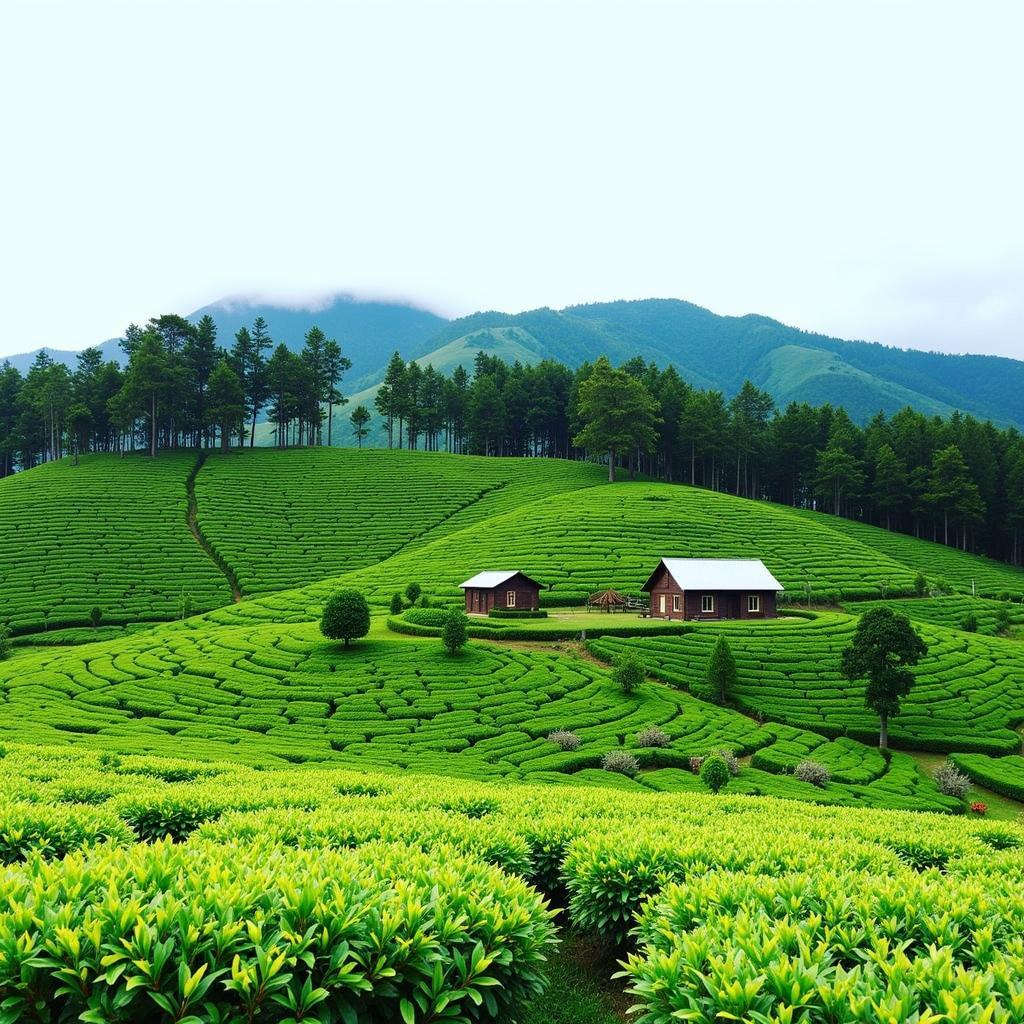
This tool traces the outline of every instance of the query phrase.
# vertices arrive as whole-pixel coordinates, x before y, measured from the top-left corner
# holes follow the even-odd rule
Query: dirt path
[[[197,516],[197,502],[195,492],[195,480],[206,458],[206,452],[200,452],[195,465],[186,480],[187,506],[187,523],[191,532],[199,545],[226,578],[232,593],[233,600],[236,604],[244,598],[237,579],[231,568],[209,542],[200,529]]]

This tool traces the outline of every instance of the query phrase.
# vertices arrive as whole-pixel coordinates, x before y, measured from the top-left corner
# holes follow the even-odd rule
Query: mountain
[[[927,414],[947,415],[957,409],[1003,424],[1024,425],[1024,361],[995,356],[942,354],[834,338],[795,328],[761,315],[721,316],[685,300],[655,299],[577,305],[560,310],[545,308],[520,313],[480,312],[451,321],[414,306],[336,296],[323,306],[308,310],[230,298],[194,311],[192,321],[208,312],[217,321],[221,343],[229,345],[237,329],[262,314],[273,338],[296,350],[313,322],[339,341],[354,365],[345,382],[348,393],[359,400],[371,399],[392,351],[449,373],[458,363],[470,368],[478,350],[527,363],[550,357],[574,367],[605,353],[616,363],[639,355],[663,366],[671,363],[690,383],[734,394],[746,378],[772,393],[781,408],[792,400],[843,405],[854,419],[863,422],[880,410],[891,413],[908,404]],[[27,369],[35,353],[10,358],[19,369]],[[76,352],[48,351],[73,367]],[[121,356],[115,340],[101,346],[111,359]]]
[[[504,345],[510,337],[540,358],[553,358],[573,366],[604,353],[618,363],[638,354],[661,365],[672,363],[688,381],[702,387],[716,387],[731,396],[747,378],[772,393],[780,407],[793,400],[844,405],[855,420],[864,421],[881,409],[891,413],[908,404],[928,414],[947,414],[957,409],[1002,423],[1024,424],[1020,396],[1024,391],[1024,362],[995,356],[941,354],[838,339],[797,329],[763,316],[723,317],[690,303],[670,298],[573,306],[560,311],[540,309],[513,315],[496,312],[478,313],[449,322],[435,338],[435,350],[447,350],[460,339],[479,347]],[[420,361],[432,361],[429,352]]]
[[[229,348],[239,327],[250,326],[257,315],[267,320],[274,343],[282,342],[295,351],[302,347],[304,335],[311,325],[318,324],[329,337],[336,338],[353,363],[352,380],[381,371],[392,351],[398,349],[408,357],[421,354],[433,346],[427,344],[448,321],[424,309],[398,302],[363,301],[347,295],[335,295],[326,303],[310,308],[277,305],[253,300],[228,298],[195,310],[186,317],[194,323],[208,313],[217,324],[219,343]],[[116,338],[98,344],[106,359],[123,362],[123,356]],[[78,351],[47,348],[48,355],[74,369]],[[40,350],[7,357],[13,366],[25,373]]]

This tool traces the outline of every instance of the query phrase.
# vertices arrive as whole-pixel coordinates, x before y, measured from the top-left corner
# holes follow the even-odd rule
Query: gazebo
[[[587,610],[597,609],[606,612],[623,611],[627,608],[627,599],[620,593],[613,589],[608,589],[589,595],[587,602]]]

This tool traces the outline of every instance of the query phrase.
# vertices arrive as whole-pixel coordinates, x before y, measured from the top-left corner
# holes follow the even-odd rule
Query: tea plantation
[[[914,755],[946,750],[979,787],[1024,800],[1019,724],[1024,721],[1024,646],[1018,638],[1023,573],[996,565],[982,584],[978,559],[822,516],[688,488],[640,481],[606,485],[598,468],[571,462],[458,458],[431,453],[333,450],[162,456],[154,461],[98,456],[50,465],[0,482],[0,518],[23,542],[15,554],[0,549],[0,611],[21,633],[0,674],[0,1020],[267,1022],[580,1024],[568,987],[590,984],[609,1021],[625,1019],[607,987],[623,990],[642,1024],[738,1020],[761,1024],[1024,1022],[1024,826],[978,817],[971,800],[942,794]],[[568,608],[601,586],[636,592],[661,555],[762,557],[795,600],[844,602],[767,621],[666,625],[625,616],[584,616]],[[891,731],[894,752],[876,750],[877,720],[863,707],[863,687],[841,678],[838,660],[864,610],[884,604],[907,612],[930,647]],[[478,620],[462,653],[447,655],[430,623],[476,570],[518,567],[544,581],[547,620]],[[323,638],[318,625],[325,599],[343,586],[364,592],[373,610],[369,635],[347,648]],[[729,707],[692,697],[718,635],[727,636],[739,674]],[[649,677],[630,693],[614,682],[609,663],[626,650],[639,653]],[[702,758],[722,751],[733,764],[716,795],[697,772]],[[416,582],[434,607],[390,615],[392,596]],[[911,598],[919,570],[956,594]],[[591,951],[586,966],[559,948],[568,929]],[[793,774],[808,759],[829,771],[817,786]],[[969,597],[971,579],[1001,598]],[[87,627],[92,605],[105,611],[99,629]],[[623,773],[601,768],[607,754],[619,757]],[[178,619],[183,592],[197,614]]]
[[[545,965],[556,949],[558,923],[591,933],[623,964],[623,978],[640,1020],[909,1021],[1019,1021],[1024,1013],[1021,885],[1024,881],[1024,831],[1019,826],[884,811],[826,808],[743,796],[623,793],[585,786],[573,788],[570,814],[561,788],[307,767],[257,772],[226,764],[17,747],[6,749],[0,792],[0,858],[8,865],[0,881],[0,986],[10,1020],[31,1019],[42,1004],[59,1020],[89,1015],[107,1020],[510,1020],[544,1003]]]
[[[193,610],[202,611],[231,601],[231,591],[223,574],[197,544],[188,527],[186,481],[196,462],[194,453],[170,453],[152,461],[140,456],[84,455],[77,467],[68,459],[0,480],[0,623],[9,622],[15,631],[28,632],[88,624],[91,608],[99,607],[106,622],[173,619],[181,614],[183,596],[187,596]]]

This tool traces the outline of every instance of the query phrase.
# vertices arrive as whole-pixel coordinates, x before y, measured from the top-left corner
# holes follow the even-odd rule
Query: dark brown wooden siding
[[[515,593],[514,610],[537,610],[539,606],[539,598],[540,586],[520,574],[494,588],[467,588],[465,592],[466,610],[468,614],[488,614],[492,608],[508,609],[508,593]]]
[[[773,618],[777,616],[777,594],[773,591],[720,590],[694,591],[684,592],[676,583],[669,572],[662,565],[650,582],[650,613],[652,617],[674,620],[719,619],[750,619]],[[713,599],[713,611],[703,612],[703,599],[707,595]],[[748,601],[750,596],[756,596],[759,600],[759,611],[750,611]]]

